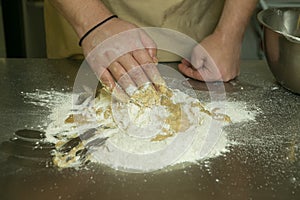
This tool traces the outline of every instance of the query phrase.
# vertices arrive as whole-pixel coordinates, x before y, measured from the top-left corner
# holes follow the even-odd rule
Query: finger
[[[130,77],[126,71],[121,64],[117,62],[113,62],[108,68],[108,69],[114,78],[120,86],[124,89],[127,94],[132,95],[137,88],[135,84]]]
[[[114,79],[111,75],[108,70],[104,70],[106,71],[103,71],[102,75],[98,78],[100,80],[101,84],[102,84],[112,90],[115,86],[116,85]]]
[[[179,72],[180,71],[185,75],[194,79],[207,82],[218,81],[223,81],[222,77],[219,72],[220,71],[211,70],[212,67],[208,66],[207,67],[205,63],[202,68],[196,69],[193,67],[189,67],[181,63],[181,64],[178,65]]]
[[[200,70],[200,69],[204,67],[204,62],[200,62],[198,67],[194,67],[190,62],[185,59],[182,59],[182,65],[185,65],[184,68],[188,68],[187,67],[192,69],[194,71]],[[182,66],[181,69],[183,68]],[[193,72],[195,73],[197,72]]]
[[[201,58],[197,58],[191,62],[194,64],[192,65],[191,66],[196,69],[200,69],[204,67],[204,65],[205,59]]]
[[[145,47],[149,54],[152,59],[153,59],[154,63],[158,62],[157,57],[156,59],[157,51],[157,45],[155,43],[147,33],[143,31],[141,31],[140,34],[140,38],[144,47]]]
[[[178,66],[179,71],[185,75],[194,79],[195,79],[199,80],[204,81],[204,79],[201,74],[199,69],[197,70],[190,66],[188,66],[182,63],[181,62]]]
[[[113,77],[109,71],[105,68],[101,68],[104,69],[101,74],[98,77],[98,78],[103,86],[111,92],[114,99],[118,101],[125,102],[128,100],[128,96],[127,95],[122,89],[119,85],[117,85]]]
[[[148,77],[151,81],[153,83],[163,84],[164,82],[155,64],[154,64],[152,59],[148,53],[145,49],[141,49],[143,50],[137,50],[133,52],[133,55],[134,57],[141,66],[143,66],[143,70],[144,70]]]
[[[197,53],[198,54],[194,54],[191,59],[191,66],[196,69],[199,69],[204,67],[204,63],[206,62],[207,58],[205,55]]]
[[[152,57],[151,57],[146,49],[138,49],[140,50],[136,50],[132,52],[132,54],[136,61],[141,65],[152,63],[153,63],[153,61]]]
[[[112,94],[112,99],[113,101],[122,102],[128,102],[129,98],[129,97],[126,93],[122,88],[120,85],[116,84],[116,86],[113,91]]]
[[[140,87],[149,81],[146,75],[142,69],[139,65],[137,61],[133,58],[131,54],[125,54],[118,59],[118,61],[127,72],[131,78],[136,84],[139,88]]]
[[[191,67],[192,66],[190,62],[188,60],[184,59],[181,60],[182,64],[183,64],[189,67]]]
[[[119,82],[120,86],[130,95],[131,95],[132,91],[137,88],[132,87],[134,85],[139,87],[143,85],[149,81],[146,74],[142,70],[139,65],[140,65],[130,53],[128,53],[118,57],[114,62],[117,62],[110,65],[109,69],[113,75],[113,76],[117,82]],[[110,60],[114,59],[115,57],[115,52],[111,51],[107,51],[106,53],[106,57]],[[119,79],[126,73],[128,73],[128,75],[121,80]],[[133,83],[134,82],[136,84],[131,84],[129,78],[130,76]],[[131,86],[131,88],[126,88],[130,86]],[[120,68],[120,71],[117,69]],[[120,64],[115,64],[118,63]]]
[[[153,63],[148,63],[150,64],[142,65],[142,67],[144,71],[147,75],[153,84],[158,85],[166,85],[166,84],[160,73],[157,68],[157,66]]]
[[[196,45],[194,49],[191,57],[191,62],[192,66],[196,69],[199,69],[205,67],[204,65],[209,64],[212,59],[208,53],[202,45],[198,44],[199,45]]]
[[[182,64],[186,65],[188,67],[192,67],[196,69],[199,69],[204,67],[204,62],[202,58],[201,60],[197,62],[199,64],[194,64],[198,66],[193,66],[190,62],[185,59],[182,59]]]

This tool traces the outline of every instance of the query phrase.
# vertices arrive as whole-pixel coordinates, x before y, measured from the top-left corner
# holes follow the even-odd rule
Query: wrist
[[[84,39],[96,29],[110,20],[112,20],[114,18],[118,18],[118,16],[116,15],[111,15],[111,16],[98,23],[90,29],[81,37],[79,42],[79,46],[82,46],[82,43]]]
[[[214,30],[213,34],[217,37],[224,43],[229,43],[233,44],[237,43],[241,43],[242,39],[243,39],[243,35],[244,31],[240,31],[240,30],[237,31],[233,29],[229,28],[226,28],[218,27]]]
[[[74,4],[72,14],[73,12],[73,16],[69,17],[72,18],[69,20],[78,36],[80,38],[88,31],[101,21],[102,21],[111,16],[112,14],[104,5],[101,1],[97,0],[91,0],[87,1],[77,1],[71,2]]]
[[[112,16],[112,13],[108,11],[107,12],[97,13],[90,13],[82,14],[84,15],[79,14],[77,24],[76,22],[73,26],[79,38],[82,38],[84,35],[85,34],[100,22],[106,19],[111,16]]]

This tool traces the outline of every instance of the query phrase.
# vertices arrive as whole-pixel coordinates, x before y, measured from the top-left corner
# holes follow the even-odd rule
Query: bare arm
[[[225,3],[221,17],[217,26],[213,33],[207,37],[196,46],[191,56],[190,62],[184,59],[181,64],[178,65],[180,71],[184,74],[197,80],[212,81],[228,81],[235,78],[239,74],[240,64],[240,57],[242,41],[247,25],[256,6],[258,0],[225,0]]]
[[[100,81],[111,89],[115,87],[116,82],[128,93],[126,88],[138,88],[147,82],[158,83],[164,83],[154,63],[157,61],[156,54],[156,46],[150,37],[143,31],[133,24],[118,18],[113,18],[94,30],[83,40],[82,45],[83,51],[91,67]],[[72,26],[80,39],[87,32],[100,22],[113,15],[100,0],[49,0]],[[123,76],[130,72],[129,76]]]
[[[224,38],[223,39],[237,42],[241,42],[248,23],[258,1],[259,0],[226,0],[225,3],[223,11],[220,19],[215,31],[219,31]]]
[[[112,15],[112,14],[105,6],[100,0],[87,0],[89,1],[83,0],[49,0],[52,4],[64,17],[72,26],[80,39],[86,32],[98,23],[103,20]]]

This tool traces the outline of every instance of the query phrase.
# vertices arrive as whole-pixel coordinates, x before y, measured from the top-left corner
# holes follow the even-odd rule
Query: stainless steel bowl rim
[[[265,22],[263,19],[263,15],[267,12],[273,11],[274,12],[280,10],[290,10],[291,8],[284,7],[282,8],[271,8],[264,10],[260,11],[257,15],[257,18],[260,23],[264,26],[275,32],[280,34],[286,37],[286,39],[287,39],[292,42],[299,43],[300,43],[300,37],[297,37],[285,32],[278,30],[275,29],[266,23]]]

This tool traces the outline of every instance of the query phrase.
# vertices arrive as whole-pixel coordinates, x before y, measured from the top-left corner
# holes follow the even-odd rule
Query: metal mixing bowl
[[[300,94],[300,8],[272,8],[261,11],[257,16],[259,21],[264,27],[264,39],[263,37],[264,50],[269,67],[275,77],[280,84],[293,92]]]

